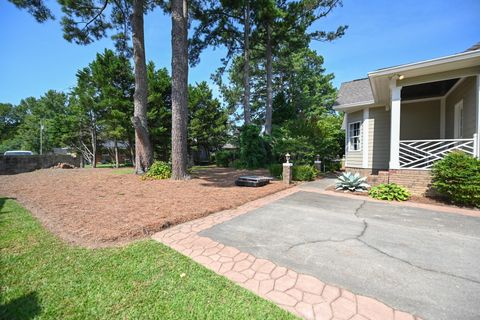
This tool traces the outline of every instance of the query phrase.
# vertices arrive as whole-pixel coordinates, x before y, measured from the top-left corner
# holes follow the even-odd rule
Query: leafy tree
[[[194,12],[195,16],[200,22],[196,28],[192,40],[192,51],[191,60],[193,64],[198,63],[200,52],[209,45],[216,47],[225,45],[227,52],[223,66],[214,77],[230,107],[235,107],[239,104],[239,100],[243,99],[244,123],[248,124],[255,116],[250,114],[262,109],[263,114],[257,116],[265,119],[265,133],[270,134],[272,125],[272,107],[275,94],[274,85],[274,78],[280,76],[276,69],[275,60],[286,60],[293,53],[302,51],[307,48],[311,40],[326,41],[331,41],[343,35],[348,26],[340,26],[334,31],[308,30],[314,22],[326,16],[336,7],[343,5],[341,0],[300,0],[296,1],[274,0],[269,0],[247,1],[206,1],[207,5]],[[223,72],[231,61],[229,73],[230,85],[225,85],[222,78]],[[250,95],[250,87],[253,83],[253,96]],[[285,88],[278,88],[278,92]],[[263,64],[264,68],[258,67]]]
[[[7,141],[2,142],[3,148],[12,149],[19,149],[30,150],[39,154],[51,152],[54,147],[63,147],[62,138],[65,131],[63,124],[66,115],[65,110],[67,102],[67,96],[63,93],[50,90],[43,96],[38,99],[31,97],[22,100],[19,106],[14,107],[12,113],[16,119],[14,125],[12,134]],[[40,131],[43,124],[42,140],[40,138]]]
[[[45,4],[42,0],[8,0],[12,3],[18,8],[27,10],[37,21],[41,23],[46,21],[50,19],[55,19],[51,11]]]
[[[259,2],[251,0],[238,1],[232,0],[217,1],[213,0],[206,0],[204,6],[199,6],[193,10],[193,16],[200,22],[195,29],[191,42],[190,62],[194,65],[198,63],[200,54],[206,47],[211,46],[215,47],[224,46],[227,50],[227,54],[223,61],[223,66],[219,70],[219,74],[221,75],[231,60],[241,53],[243,57],[241,64],[242,95],[243,105],[243,117],[245,125],[251,123],[250,96],[250,85],[251,81],[250,76],[250,44],[253,24],[253,17],[254,13],[260,6]]]
[[[118,141],[125,141],[131,142],[133,138],[133,128],[127,116],[132,113],[133,107],[132,99],[134,83],[132,71],[129,60],[124,55],[116,55],[112,50],[105,50],[103,54],[97,54],[96,59],[90,63],[88,67],[81,70],[77,73],[77,86],[73,89],[68,111],[76,120],[71,121],[71,130],[72,136],[66,139],[72,144],[95,166],[99,140],[113,141],[116,166],[118,166]]]
[[[0,140],[3,141],[9,139],[14,135],[16,126],[18,122],[14,114],[15,110],[14,106],[12,104],[4,103],[0,103]]]
[[[262,138],[259,134],[260,134],[260,130],[257,126],[250,124],[242,127],[240,134],[240,162],[238,166],[246,168],[253,169],[264,167],[267,163],[267,152],[264,140]]]
[[[259,39],[260,46],[257,46],[259,50],[264,52],[265,62],[265,84],[266,88],[265,111],[265,134],[271,134],[272,124],[273,82],[274,72],[272,64],[274,57],[273,52],[281,52],[282,47],[286,58],[294,52],[304,50],[312,39],[320,41],[332,41],[342,36],[348,26],[339,26],[336,31],[321,31],[315,30],[311,33],[308,28],[316,21],[327,16],[335,7],[343,5],[340,0],[303,0],[290,2],[274,0],[263,0],[264,4],[258,14],[257,21],[258,26],[256,35]],[[280,60],[278,56],[276,60]]]
[[[325,74],[325,69],[323,66],[323,57],[319,56],[316,52],[310,49],[303,49],[289,56],[278,63],[278,68],[282,74],[282,77],[277,79],[276,85],[282,93],[281,97],[285,100],[281,101],[280,97],[275,101],[281,104],[288,104],[287,116],[283,119],[291,119],[292,114],[302,117],[307,117],[322,113],[324,109],[331,110],[336,96],[336,91],[331,82],[334,78],[333,74]],[[282,119],[282,115],[277,115],[276,119]],[[274,104],[274,114],[276,109]],[[286,106],[279,106],[285,108]]]
[[[198,150],[202,148],[208,152],[212,150],[217,150],[226,143],[227,135],[227,129],[228,115],[227,110],[221,107],[220,100],[213,98],[211,90],[206,82],[202,82],[194,86],[189,86],[189,123],[188,128],[189,144],[190,150]]]
[[[90,67],[86,67],[77,72],[77,84],[72,93],[73,96],[70,102],[71,112],[77,121],[72,124],[78,131],[73,132],[73,139],[72,143],[78,142],[76,148],[82,153],[83,157],[95,167],[97,162],[97,155],[99,135],[101,128],[101,120],[105,113],[101,106],[100,93]],[[75,137],[78,132],[78,139]]]
[[[156,69],[153,62],[149,62],[147,66],[148,86],[148,117],[149,131],[154,153],[154,158],[166,161],[170,161],[171,145],[171,123],[172,119],[171,104],[171,95],[172,87],[171,79],[166,68]]]
[[[103,54],[97,54],[96,60],[89,65],[92,71],[93,83],[96,87],[99,97],[99,108],[103,110],[105,116],[101,119],[103,127],[103,134],[105,139],[112,140],[115,157],[115,164],[118,168],[118,141],[133,141],[133,129],[128,117],[133,111],[133,102],[134,82],[132,70],[129,60],[124,55],[116,55],[112,50],[105,50]]]
[[[153,161],[153,154],[148,134],[147,119],[147,77],[144,38],[144,14],[158,5],[163,5],[163,1],[146,1],[142,0],[122,1],[94,0],[58,0],[62,8],[64,15],[61,20],[65,39],[70,42],[74,42],[81,45],[86,45],[107,36],[109,30],[117,31],[112,36],[118,51],[128,57],[133,53],[128,43],[131,37],[132,42],[135,73],[134,113],[132,120],[135,130],[135,146],[136,150],[135,173],[140,174],[145,173]],[[42,0],[9,0],[19,8],[28,10],[40,23],[55,18]]]
[[[18,129],[23,120],[25,116],[26,111],[24,107],[18,106],[17,107],[11,104],[7,103],[0,103],[0,154],[2,154],[6,151],[15,149],[19,149],[21,146],[21,139],[18,139],[17,136]]]

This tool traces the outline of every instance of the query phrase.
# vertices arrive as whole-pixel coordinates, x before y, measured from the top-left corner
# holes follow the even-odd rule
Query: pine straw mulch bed
[[[279,181],[274,181],[268,185],[258,188],[238,187],[234,185],[234,180],[241,175],[267,175],[263,170],[252,171],[236,170],[225,168],[208,168],[195,171],[192,175],[192,179],[187,181],[157,180],[144,180],[132,174],[119,174],[111,169],[47,169],[21,174],[0,177],[0,195],[16,199],[28,209],[50,230],[68,242],[89,247],[101,247],[125,244],[135,239],[143,238],[170,226],[205,216],[215,212],[240,206],[245,203],[285,189],[285,185]]]

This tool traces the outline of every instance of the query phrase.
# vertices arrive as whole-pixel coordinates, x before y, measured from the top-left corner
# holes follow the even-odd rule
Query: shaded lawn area
[[[0,288],[0,319],[198,319],[294,319],[294,316],[201,266],[171,249],[152,240],[138,241],[121,248],[87,249],[67,245],[42,228],[40,224],[24,209],[13,200],[0,197]]]

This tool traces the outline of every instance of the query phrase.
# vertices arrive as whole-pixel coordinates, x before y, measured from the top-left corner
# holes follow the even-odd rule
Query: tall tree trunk
[[[84,168],[84,157],[82,153],[81,152],[79,156],[80,158],[80,168]]]
[[[266,54],[266,87],[267,95],[266,104],[265,127],[265,133],[270,136],[272,129],[272,53],[271,34],[272,32],[270,23],[268,23],[267,28]]]
[[[91,134],[92,152],[92,168],[96,168],[97,160],[97,134],[95,126],[93,127],[92,128]]]
[[[188,7],[187,0],[171,0],[172,20],[172,93],[171,97],[172,101],[172,179],[179,180],[188,178],[187,171],[188,154],[187,151],[187,130],[188,108],[188,17]]]
[[[116,138],[114,141],[114,145],[115,161],[115,167],[118,168],[119,168],[119,160],[118,147],[118,143]]]
[[[134,115],[132,118],[133,127],[135,128],[135,174],[142,174],[146,172],[153,162],[153,155],[151,143],[149,137],[147,122],[147,76],[145,52],[144,37],[144,0],[133,0],[133,10],[131,19],[132,29],[133,55],[134,61],[135,81],[134,104]]]
[[[249,55],[250,21],[250,9],[249,0],[245,0],[244,17],[244,68],[243,72],[244,92],[243,100],[244,110],[244,124],[247,125],[251,123],[250,98],[250,81],[249,70],[250,72],[249,63]]]

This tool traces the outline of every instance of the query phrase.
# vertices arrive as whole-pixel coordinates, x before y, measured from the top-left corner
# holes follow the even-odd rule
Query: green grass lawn
[[[190,259],[159,243],[149,240],[139,241],[122,248],[88,249],[67,245],[47,231],[24,209],[13,200],[0,197],[0,319],[293,319],[294,316],[201,266]]]

